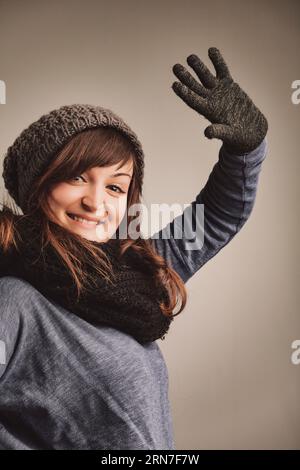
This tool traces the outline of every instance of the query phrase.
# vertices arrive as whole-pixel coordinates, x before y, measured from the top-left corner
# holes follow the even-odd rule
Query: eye
[[[125,194],[126,192],[122,190],[119,186],[115,185],[110,185],[107,187],[113,188],[117,188],[112,191],[119,193],[123,193]],[[75,178],[82,178],[84,182],[85,181],[83,177],[81,176],[83,175],[79,175],[75,176],[70,179],[71,181],[75,181]]]
[[[75,180],[75,178],[82,178],[82,179],[84,178],[80,175],[78,176],[72,177],[71,180]]]
[[[108,187],[117,188],[118,191],[114,191],[114,192],[125,193],[125,191],[124,191],[119,187],[115,185],[111,185]]]

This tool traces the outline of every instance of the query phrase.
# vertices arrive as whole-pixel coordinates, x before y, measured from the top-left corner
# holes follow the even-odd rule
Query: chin
[[[111,237],[112,235],[109,233],[101,233],[99,229],[99,233],[97,235],[96,231],[86,231],[80,230],[82,231],[75,232],[78,233],[84,238],[94,242],[103,243],[107,242]]]

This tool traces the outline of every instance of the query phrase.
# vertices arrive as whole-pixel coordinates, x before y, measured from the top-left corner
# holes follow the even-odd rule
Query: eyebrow
[[[111,177],[124,176],[128,176],[130,179],[131,177],[132,176],[126,173],[124,173],[118,172],[120,173],[116,173],[109,176]]]

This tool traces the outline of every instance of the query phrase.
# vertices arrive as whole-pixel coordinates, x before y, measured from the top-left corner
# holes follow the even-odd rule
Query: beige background
[[[218,156],[220,141],[210,141],[202,135],[209,122],[189,108],[176,96],[170,86],[176,79],[171,68],[177,61],[186,66],[186,56],[195,52],[214,70],[206,52],[211,45],[221,50],[235,79],[265,113],[269,121],[269,152],[262,169],[254,211],[241,232],[187,283],[189,303],[185,311],[178,317],[166,340],[159,343],[169,368],[171,402],[177,449],[300,448],[300,367],[291,363],[291,342],[300,338],[299,294],[299,138],[300,106],[291,103],[291,83],[300,78],[300,3],[296,1],[255,0],[247,1],[226,0],[115,1],[74,0],[34,1],[0,0],[0,77],[7,85],[7,103],[0,106],[1,157],[23,128],[45,113],[64,104],[82,103],[101,104],[120,114],[137,133],[144,147],[146,158],[144,196],[147,203],[190,203],[203,186]]]

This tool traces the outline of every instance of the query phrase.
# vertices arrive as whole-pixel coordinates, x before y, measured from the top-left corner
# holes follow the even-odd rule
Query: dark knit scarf
[[[139,254],[131,248],[120,258],[120,239],[111,239],[105,243],[91,242],[99,246],[108,257],[112,265],[115,276],[113,285],[97,273],[90,263],[86,259],[83,265],[93,280],[93,288],[84,290],[78,301],[76,285],[65,264],[49,244],[41,249],[41,232],[38,222],[27,217],[21,217],[17,222],[17,228],[24,243],[19,243],[19,249],[10,254],[10,259],[8,263],[1,263],[0,276],[9,275],[22,278],[31,284],[47,298],[56,303],[94,325],[110,326],[131,335],[141,344],[159,339],[163,339],[173,319],[163,314],[159,306],[159,302],[167,297],[165,288],[156,285],[149,267]]]

